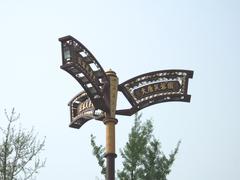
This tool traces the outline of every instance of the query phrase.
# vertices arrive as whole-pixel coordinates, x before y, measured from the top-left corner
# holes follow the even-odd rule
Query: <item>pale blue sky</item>
[[[96,135],[99,143],[105,143],[105,128],[103,123],[95,121],[88,122],[79,130],[68,128],[69,120],[69,110],[67,104],[72,97],[83,89],[70,75],[60,69],[61,61],[60,43],[57,38],[67,35],[72,35],[84,44],[94,55],[99,61],[105,70],[112,68],[117,74],[122,82],[136,75],[151,71],[167,69],[185,69],[194,70],[194,77],[189,83],[189,92],[192,96],[192,103],[171,103],[159,104],[142,110],[143,118],[153,118],[156,137],[160,139],[165,153],[170,153],[180,138],[182,143],[171,173],[168,177],[169,180],[240,180],[240,127],[239,116],[240,88],[239,83],[240,33],[240,2],[236,0],[171,0],[167,1],[157,0],[123,0],[119,1],[93,0],[84,1],[70,0],[66,1],[46,0],[37,1],[23,0],[0,0],[0,20],[1,24],[0,33],[1,64],[0,69],[1,95],[0,112],[1,122],[3,122],[4,108],[10,109],[14,106],[21,115],[21,124],[27,128],[35,127],[41,137],[47,136],[46,149],[43,155],[47,157],[47,167],[41,170],[37,180],[44,180],[56,179],[61,180],[91,180],[101,176],[96,160],[92,155],[89,138],[91,133]],[[119,122],[116,129],[117,137],[117,149],[121,148],[125,143],[133,121],[133,117],[118,117]],[[119,97],[119,107],[128,105]],[[121,166],[120,154],[116,160],[117,168]]]

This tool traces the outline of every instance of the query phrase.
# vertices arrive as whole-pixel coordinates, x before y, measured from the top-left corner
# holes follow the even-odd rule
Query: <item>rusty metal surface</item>
[[[116,114],[123,115],[131,115],[142,109],[155,104],[164,102],[175,101],[190,102],[191,96],[187,94],[189,78],[193,78],[193,71],[183,70],[164,70],[162,71],[157,71],[144,74],[138,76],[128,80],[123,83],[119,85],[119,89],[125,96],[128,100],[132,107],[128,109],[117,110]]]

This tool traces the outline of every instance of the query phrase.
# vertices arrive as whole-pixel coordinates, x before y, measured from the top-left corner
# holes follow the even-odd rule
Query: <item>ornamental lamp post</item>
[[[193,71],[177,69],[156,71],[140,75],[130,79],[120,84],[118,82],[118,78],[115,72],[111,70],[105,72],[96,59],[87,48],[76,39],[71,36],[66,36],[58,39],[61,43],[62,53],[62,62],[61,69],[67,71],[71,76],[75,78],[84,90],[78,94],[69,102],[70,112],[70,127],[78,129],[86,122],[92,119],[102,121],[106,127],[106,150],[105,154],[107,165],[106,180],[115,180],[115,159],[117,156],[115,152],[115,126],[117,123],[116,115],[123,115],[130,116],[142,109],[155,104],[172,101],[190,102],[191,96],[187,92],[189,79],[193,77]],[[131,105],[131,108],[127,109],[116,109],[118,91],[122,92]]]

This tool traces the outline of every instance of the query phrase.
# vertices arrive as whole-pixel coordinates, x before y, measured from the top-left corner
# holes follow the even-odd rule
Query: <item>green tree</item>
[[[106,176],[106,169],[104,155],[105,149],[101,144],[100,146],[96,145],[95,138],[96,140],[96,137],[92,135],[91,136],[91,144],[93,148],[93,151],[94,157],[95,155],[98,161],[98,163],[101,168],[101,174],[105,176]]]
[[[173,152],[167,157],[161,150],[160,141],[155,138],[153,134],[153,124],[151,120],[147,120],[146,122],[141,122],[141,115],[135,114],[134,124],[128,137],[128,141],[125,146],[120,152],[123,159],[123,168],[117,171],[117,177],[121,180],[166,180],[166,176],[170,173],[171,169],[170,169],[174,161],[179,148],[180,143],[179,141],[177,145]],[[102,174],[106,177],[106,171],[104,155],[104,150],[103,146],[97,146],[95,142],[95,137],[91,135],[91,144],[93,148],[93,153],[98,160],[99,164],[102,169]]]
[[[0,131],[2,139],[0,142],[0,180],[24,180],[33,179],[35,174],[37,173],[40,168],[44,167],[45,161],[41,161],[38,155],[44,149],[45,140],[41,141],[37,140],[37,136],[33,130],[27,131],[21,128],[22,127],[17,128],[14,124],[19,118],[19,114],[15,114],[14,108],[9,115],[5,110],[5,113],[8,123],[7,127],[5,128],[0,127]]]

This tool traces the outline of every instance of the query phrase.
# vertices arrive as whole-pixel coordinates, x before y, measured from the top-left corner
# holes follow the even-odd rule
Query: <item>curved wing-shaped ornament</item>
[[[67,36],[58,39],[61,43],[62,51],[62,63],[61,68],[66,71],[74,77],[81,85],[88,95],[91,101],[94,105],[96,109],[100,109],[105,111],[109,110],[104,100],[104,89],[106,84],[108,84],[108,79],[103,69],[96,59],[86,47],[77,40],[71,36]]]
[[[193,71],[185,70],[165,70],[161,71],[157,71],[144,74],[140,75],[129,80],[119,85],[119,89],[125,96],[128,100],[132,107],[128,109],[117,110],[116,114],[122,115],[126,115],[130,116],[140,110],[149,106],[159,103],[171,101],[175,101],[190,102],[191,96],[187,94],[189,78],[193,78]]]

